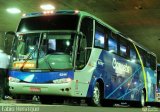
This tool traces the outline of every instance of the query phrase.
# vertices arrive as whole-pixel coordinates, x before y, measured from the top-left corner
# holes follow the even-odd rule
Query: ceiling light
[[[22,13],[21,12],[21,10],[17,8],[9,8],[8,7],[7,12],[14,14]]]
[[[44,10],[54,10],[55,8],[53,5],[49,4],[43,4],[45,5],[41,5],[40,8]]]

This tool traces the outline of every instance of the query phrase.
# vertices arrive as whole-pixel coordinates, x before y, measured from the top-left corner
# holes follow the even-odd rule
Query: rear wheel
[[[145,106],[146,100],[146,95],[144,91],[141,92],[141,93],[140,106],[143,107]]]
[[[101,95],[100,86],[99,88],[99,83],[97,82],[94,87],[93,91],[93,95],[92,98],[87,99],[87,104],[90,106],[100,106]]]
[[[144,107],[146,104],[146,94],[144,90],[142,90],[140,94],[140,101],[132,101],[128,102],[130,103],[130,106],[135,107]]]

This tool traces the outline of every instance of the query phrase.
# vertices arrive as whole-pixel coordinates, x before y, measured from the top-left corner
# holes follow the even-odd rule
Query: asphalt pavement
[[[138,108],[134,108],[127,106],[115,105],[117,106],[111,107],[92,107],[85,105],[87,104],[82,104],[79,106],[72,105],[68,104],[61,104],[43,105],[38,102],[17,102],[14,100],[1,100],[0,103],[0,112],[160,112],[160,108],[156,107],[146,106],[148,107]]]

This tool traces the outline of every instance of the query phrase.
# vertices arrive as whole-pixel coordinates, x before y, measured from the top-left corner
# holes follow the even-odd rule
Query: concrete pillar
[[[0,32],[0,49],[4,50],[4,36],[5,32]]]

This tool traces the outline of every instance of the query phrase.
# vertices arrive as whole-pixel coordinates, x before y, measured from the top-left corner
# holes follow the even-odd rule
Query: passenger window
[[[132,59],[136,59],[136,51],[134,49],[130,49],[130,58]]]
[[[80,31],[84,34],[87,41],[87,47],[91,47],[92,46],[93,38],[93,20],[90,18],[87,17],[83,18],[81,25]]]
[[[121,44],[120,47],[120,55],[124,57],[128,56],[127,55],[127,47],[126,46]]]
[[[112,52],[117,53],[117,40],[115,38],[111,37],[109,37],[108,42],[108,48],[109,52]]]
[[[97,47],[104,48],[105,36],[106,35],[97,31],[95,33],[95,47]]]
[[[146,54],[146,67],[150,68],[150,55],[148,54]]]
[[[141,49],[143,48],[137,47],[140,54],[141,59],[144,66],[146,66],[146,61],[145,54],[145,50]]]
[[[156,70],[156,65],[157,61],[156,63],[156,57],[152,55],[150,55],[151,66],[152,70]]]
[[[78,50],[76,63],[77,69],[82,69],[87,63],[89,59],[91,53],[91,49],[87,49],[91,47],[92,47],[93,37],[93,19],[86,17],[82,19],[80,30],[84,35],[83,36],[80,40],[79,42],[79,46]]]
[[[127,52],[128,48],[127,45],[127,41],[126,41],[122,39],[120,39],[120,55],[124,57],[125,57],[129,56],[127,54],[128,50]]]
[[[104,49],[106,47],[107,33],[108,30],[105,28],[107,27],[105,27],[99,23],[97,22],[96,21],[95,28],[95,33],[94,42],[94,46],[100,48]]]
[[[132,46],[130,46],[130,58],[132,62],[136,62],[137,58],[137,56],[135,48]]]

